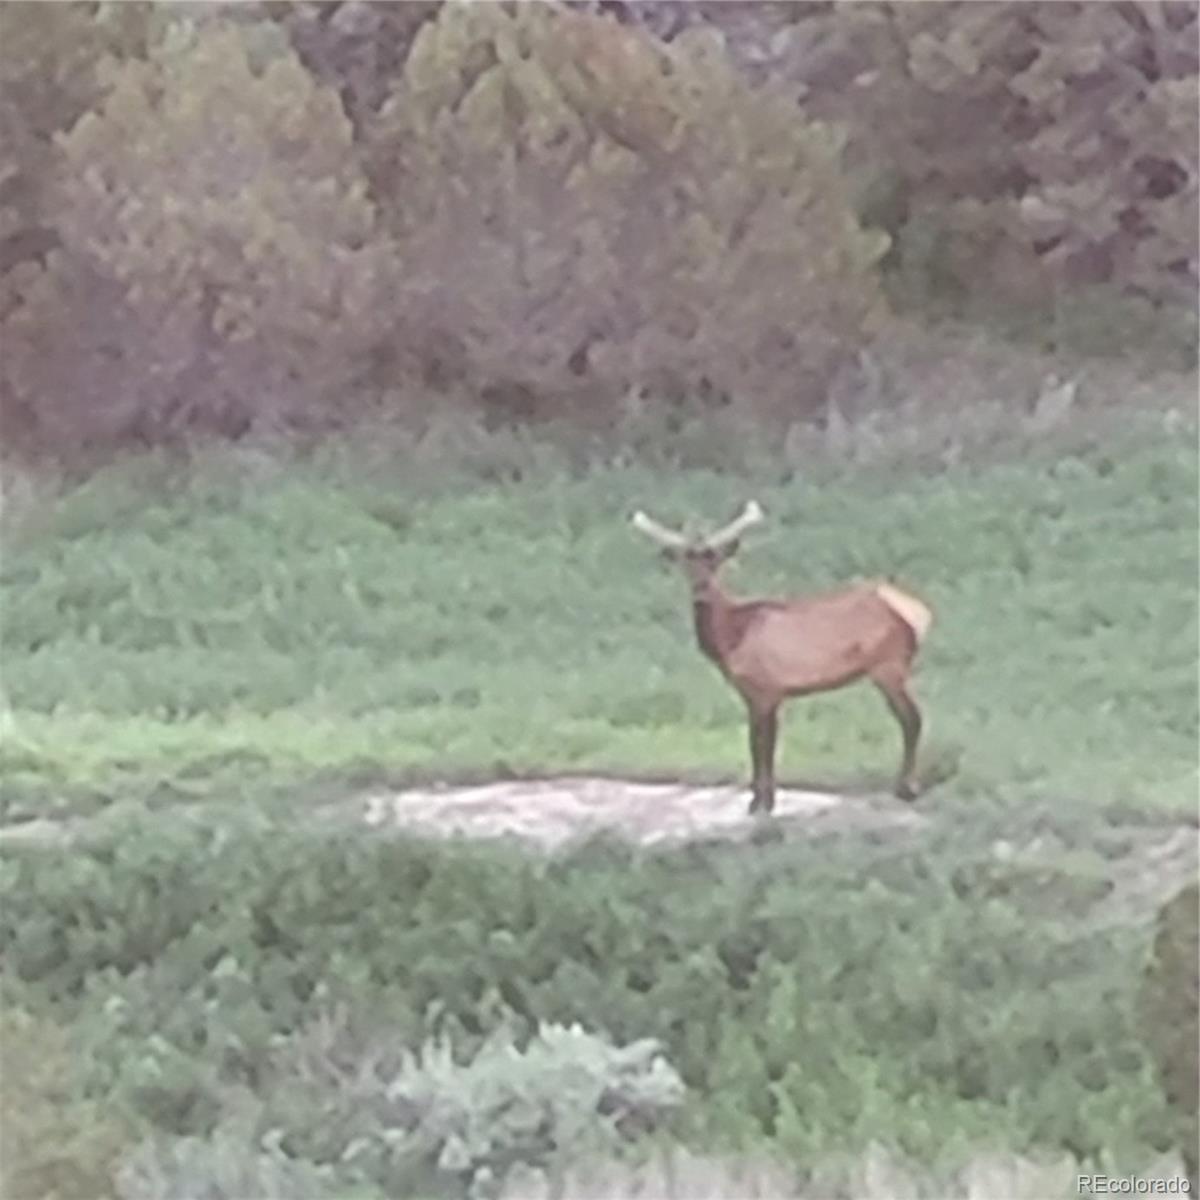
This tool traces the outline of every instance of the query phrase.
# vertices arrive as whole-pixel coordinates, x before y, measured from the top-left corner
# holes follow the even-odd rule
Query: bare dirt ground
[[[672,845],[691,841],[740,840],[771,826],[821,833],[854,829],[902,832],[922,829],[931,819],[915,807],[886,795],[853,797],[825,792],[780,788],[774,813],[767,819],[748,815],[749,790],[741,786],[651,782],[588,776],[539,780],[506,780],[471,786],[438,785],[384,791],[379,789],[336,801],[321,809],[318,817],[365,826],[372,831],[402,830],[428,836],[515,840],[538,849],[555,850],[599,834],[611,833],[643,846]],[[95,817],[41,818],[0,826],[0,846],[63,847],[106,821],[104,813]]]
[[[538,781],[504,781],[469,787],[416,789],[368,794],[355,802],[362,822],[375,829],[400,828],[443,836],[510,837],[550,850],[600,833],[612,833],[644,846],[676,844],[694,840],[739,839],[762,827],[763,820],[747,815],[748,790],[738,787],[636,782],[609,778],[577,777]],[[813,791],[779,790],[772,821],[790,826],[801,824],[821,831],[851,828],[906,830],[922,827],[928,819],[916,809],[897,800],[854,798]]]

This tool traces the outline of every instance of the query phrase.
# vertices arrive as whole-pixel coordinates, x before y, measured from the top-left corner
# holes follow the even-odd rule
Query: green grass
[[[736,591],[814,590],[860,574],[894,574],[924,595],[938,613],[915,683],[928,716],[927,771],[957,771],[929,803],[996,797],[1027,805],[1039,799],[1178,813],[1193,808],[1196,722],[1196,459],[1189,437],[1158,432],[1061,456],[1045,453],[930,472],[827,472],[820,478],[610,469],[575,477],[546,465],[516,484],[406,478],[402,461],[386,472],[297,465],[251,472],[217,459],[180,472],[153,458],[102,473],[7,534],[2,575],[5,723],[0,778],[11,814],[97,808],[115,797],[198,797],[310,785],[332,789],[375,780],[594,770],[738,777],[745,775],[744,720],[738,701],[693,646],[684,585],[626,525],[630,507],[642,503],[666,520],[725,517],[752,492],[771,516],[727,578]],[[789,706],[780,761],[784,777],[854,786],[883,786],[897,762],[897,732],[874,690],[860,687]]]
[[[64,1165],[100,1177],[143,1136],[216,1138],[214,1121],[234,1119],[252,1177],[266,1130],[288,1129],[302,1164],[321,1160],[326,1130],[373,1126],[358,1094],[305,1076],[307,1054],[360,1057],[373,1045],[412,1046],[442,1030],[469,1048],[500,1020],[581,1022],[622,1042],[657,1035],[692,1088],[675,1137],[694,1150],[779,1155],[801,1170],[876,1141],[941,1171],[987,1149],[1060,1154],[1111,1170],[1138,1170],[1177,1143],[1146,1047],[1136,1000],[1157,876],[1179,871],[1154,855],[1167,824],[1195,820],[1197,477],[1194,431],[1132,418],[1123,433],[1056,446],[1000,447],[947,468],[896,461],[854,471],[826,462],[802,473],[561,469],[548,454],[508,482],[432,473],[427,461],[330,453],[303,464],[214,455],[183,469],[155,456],[127,463],[8,519],[0,584],[4,644],[0,779],[7,819],[105,810],[79,845],[0,854],[0,1001],[70,1034],[75,1069],[37,1101],[22,1171],[57,1170],[36,1130],[80,1121],[89,1132]],[[816,589],[857,575],[892,573],[923,594],[938,612],[916,682],[930,723],[924,770],[941,781],[918,806],[932,820],[912,839],[850,834],[813,841],[774,827],[753,843],[654,856],[599,843],[550,864],[509,849],[334,835],[290,812],[377,782],[577,771],[745,778],[745,732],[740,704],[693,646],[684,585],[626,524],[635,503],[670,521],[725,517],[752,494],[770,514],[728,579],[739,592]],[[784,727],[784,776],[868,789],[886,786],[896,765],[898,735],[878,696],[862,687],[791,705]],[[242,1087],[264,1106],[253,1128],[235,1114]],[[225,1162],[219,1138],[195,1152]]]

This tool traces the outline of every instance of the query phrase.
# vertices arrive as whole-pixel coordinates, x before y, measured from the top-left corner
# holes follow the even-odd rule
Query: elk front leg
[[[752,707],[749,711],[750,729],[750,745],[752,765],[752,797],[749,809],[750,814],[761,812],[769,814],[773,811],[775,800],[774,764],[777,726],[777,710],[756,711]]]

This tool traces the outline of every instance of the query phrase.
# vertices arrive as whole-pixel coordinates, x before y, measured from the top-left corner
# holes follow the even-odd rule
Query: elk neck
[[[746,624],[738,604],[725,593],[715,580],[709,580],[693,587],[692,600],[694,630],[700,650],[719,667],[736,647],[745,631]]]

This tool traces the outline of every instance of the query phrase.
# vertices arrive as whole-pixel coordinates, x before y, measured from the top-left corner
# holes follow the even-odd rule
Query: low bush
[[[1152,1049],[1158,1075],[1171,1109],[1173,1121],[1194,1191],[1200,1186],[1197,1145],[1200,1141],[1198,1035],[1197,1023],[1200,1018],[1200,989],[1196,953],[1200,932],[1198,889],[1195,883],[1180,890],[1158,913],[1152,952],[1143,974],[1141,1028]]]
[[[149,1140],[125,1157],[117,1171],[118,1200],[179,1200],[183,1197],[201,1197],[205,1200],[307,1200],[375,1200],[378,1195],[345,1182],[334,1169],[291,1158],[273,1146],[258,1145],[246,1132],[240,1115],[229,1120],[207,1138],[195,1137]]]
[[[656,1039],[689,1091],[670,1129],[687,1143],[738,1154],[770,1142],[787,1160],[808,1165],[878,1137],[927,1164],[953,1163],[981,1140],[1022,1151],[1038,1145],[1091,1161],[1138,1166],[1162,1149],[1165,1108],[1135,1023],[1136,932],[1091,934],[1031,923],[1011,901],[956,887],[943,852],[794,843],[649,856],[606,844],[540,863],[506,850],[395,839],[384,842],[214,821],[172,838],[127,823],[68,854],[33,850],[0,863],[0,945],[7,988],[40,999],[73,1024],[90,1093],[161,1137],[209,1137],[227,1115],[231,1094],[248,1090],[262,1099],[257,1129],[295,1158],[333,1166],[357,1137],[377,1152],[391,1127],[429,1158],[461,1166],[460,1195],[481,1166],[544,1157],[542,1119],[569,1124],[602,1108],[631,1119],[644,1107],[636,1066],[626,1091],[610,1091],[622,1054],[652,1056],[646,1038]],[[561,1046],[538,1044],[507,1064],[488,1038],[506,1036],[523,1048],[544,1024],[577,1022],[624,1053],[581,1039],[560,1069],[550,1062]],[[448,1039],[457,1057],[407,1062],[403,1056],[433,1038]],[[353,1078],[369,1079],[370,1104],[337,1103]],[[581,1071],[574,1105],[554,1081],[558,1070]],[[517,1080],[529,1110],[494,1113]],[[651,1115],[676,1090],[660,1068],[663,1094],[648,1094]],[[380,1164],[362,1182],[395,1187]],[[481,1120],[501,1144],[473,1142]],[[334,1037],[313,1024],[336,1013]],[[388,1103],[416,1115],[397,1125]]]
[[[414,1054],[401,1050],[393,1067],[373,1055],[360,1060],[335,1083],[327,1061],[313,1060],[311,1044],[304,1060],[311,1072],[299,1072],[311,1083],[314,1069],[324,1079],[325,1110],[305,1134],[293,1123],[284,1143],[298,1153],[344,1164],[360,1179],[368,1179],[390,1194],[409,1193],[414,1184],[477,1198],[493,1194],[515,1164],[560,1169],[585,1157],[613,1151],[627,1140],[652,1132],[682,1102],[684,1087],[650,1038],[620,1048],[578,1027],[541,1026],[522,1049],[509,1030],[501,1026],[466,1061],[458,1062],[448,1039],[432,1039]],[[302,1082],[295,1063],[285,1063],[273,1086],[286,1089]]]
[[[76,1200],[79,1196],[103,1200],[115,1195],[114,1172],[130,1143],[131,1133],[99,1104],[82,1096],[66,1030],[52,1020],[15,1006],[0,1007],[0,1195],[6,1200]]]

